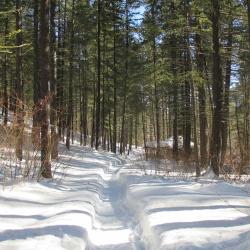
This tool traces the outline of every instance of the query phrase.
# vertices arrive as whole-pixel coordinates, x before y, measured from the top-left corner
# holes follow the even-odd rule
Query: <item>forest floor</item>
[[[56,250],[67,249],[71,250],[90,249],[123,250],[136,249],[140,250],[149,249],[156,250],[167,249],[250,249],[250,184],[230,184],[220,180],[209,179],[204,177],[196,181],[190,178],[166,177],[162,176],[146,175],[136,166],[135,162],[104,151],[96,151],[89,148],[72,145],[70,152],[63,151],[60,157],[60,165],[53,181],[23,182],[9,186],[1,187],[0,194],[0,250],[14,250],[18,249],[27,250]]]

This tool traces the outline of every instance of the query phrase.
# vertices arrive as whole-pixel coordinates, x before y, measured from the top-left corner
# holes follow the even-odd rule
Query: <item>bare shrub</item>
[[[41,180],[41,164],[39,136],[40,131],[40,127],[33,127],[32,124],[33,110],[25,106],[24,111],[25,117],[23,117],[24,121],[24,124],[22,128],[16,129],[14,124],[13,113],[9,111],[8,121],[7,125],[0,125],[0,182],[4,185],[26,180]],[[59,178],[56,174],[60,168],[60,179],[64,178],[66,170],[66,166],[63,166],[58,156],[52,163],[53,178]],[[20,136],[22,136],[22,159],[19,158],[16,153],[16,146],[18,142]],[[49,153],[52,146],[48,147]],[[0,121],[2,120],[0,115]]]

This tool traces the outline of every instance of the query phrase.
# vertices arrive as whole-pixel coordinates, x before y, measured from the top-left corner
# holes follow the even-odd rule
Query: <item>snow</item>
[[[163,140],[159,142],[159,146],[163,148],[167,148],[172,149],[173,147],[174,140],[173,137],[174,136],[170,137],[165,140]],[[146,146],[152,148],[156,148],[157,146],[157,142],[155,141],[147,141],[146,144]],[[183,148],[183,138],[182,136],[178,136],[178,148],[181,149]],[[191,149],[192,148],[194,147],[194,142],[190,142]]]
[[[131,153],[128,157],[121,157],[102,151],[98,151],[72,144],[71,151],[62,151],[60,158],[61,163],[68,166],[63,170],[58,168],[54,181],[43,180],[39,182],[25,182],[9,186],[1,187],[0,194],[0,250],[31,249],[61,250],[100,249],[108,250],[117,249],[136,249],[140,250],[149,249],[155,250],[169,249],[250,249],[250,184],[230,184],[220,180],[212,179],[207,175],[196,181],[191,178],[184,179],[178,177],[146,175],[137,167],[136,156],[144,151],[141,147],[136,154]],[[63,174],[64,179],[60,179]]]

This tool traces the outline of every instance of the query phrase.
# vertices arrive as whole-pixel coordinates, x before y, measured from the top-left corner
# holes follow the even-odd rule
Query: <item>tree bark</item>
[[[56,4],[56,0],[50,0],[50,81],[51,103],[50,115],[51,131],[51,158],[53,159],[57,159],[58,157],[58,142],[57,123],[57,104],[56,95],[57,97],[56,90],[56,38],[56,29],[55,18]]]
[[[22,47],[21,49],[22,41],[22,9],[21,0],[16,0],[16,29],[18,32],[18,34],[16,34],[16,70],[15,91],[15,105],[14,110],[15,114],[15,121],[16,143],[15,147],[16,151],[16,157],[20,160],[22,160],[23,156],[23,130],[24,122],[23,101],[23,93],[22,60]]]
[[[129,40],[129,36],[128,38],[129,33],[129,29],[128,4],[128,0],[126,0],[125,12],[126,18],[125,22],[126,28],[126,33],[125,38],[126,42],[125,49],[125,69],[123,91],[123,98],[122,117],[122,125],[121,129],[120,146],[120,154],[124,153],[125,151],[124,134],[125,124],[126,108],[127,90],[128,69],[128,56]]]
[[[201,78],[201,82],[198,86],[198,90],[199,110],[199,118],[200,138],[199,136],[200,144],[200,164],[202,168],[206,168],[208,159],[207,144],[208,139],[207,132],[207,125],[206,104],[206,93],[204,80],[205,82],[207,79],[204,74],[205,74],[205,67],[204,52],[202,48],[201,39],[200,33],[196,33],[195,40],[196,38],[196,45],[197,49],[196,54],[196,58],[198,71]]]
[[[223,100],[223,84],[222,80],[221,59],[220,52],[219,31],[219,27],[220,9],[219,0],[211,0],[212,6],[212,26],[213,32],[212,30],[213,46],[213,83],[212,87],[213,95],[213,102],[214,108],[212,122],[212,130],[210,150],[210,157],[211,167],[216,175],[219,175],[220,158],[221,148],[221,131]]]
[[[191,118],[191,85],[190,81],[191,75],[190,77],[191,67],[191,61],[189,47],[189,35],[188,31],[189,25],[189,0],[185,0],[184,9],[184,17],[186,20],[186,27],[187,27],[184,32],[184,68],[185,72],[184,93],[184,97],[185,107],[184,111],[185,123],[184,127],[185,127],[184,133],[183,140],[184,155],[186,160],[188,160],[191,154],[191,133],[192,129]]]
[[[33,0],[33,6],[34,10],[33,15],[33,47],[34,51],[33,64],[33,114],[32,138],[32,142],[35,147],[35,148],[39,148],[40,140],[40,135],[39,114],[39,101],[41,96],[40,91],[39,70],[40,72],[39,65],[39,3],[37,0]]]
[[[49,52],[49,0],[40,0],[40,39],[39,43],[40,51],[40,55],[39,59],[40,65],[40,82],[41,100],[40,102],[41,106],[40,110],[41,142],[41,173],[42,177],[47,178],[51,178],[52,176],[51,170],[50,155],[50,151],[49,128],[49,78],[50,72],[49,63],[50,59]]]
[[[173,150],[172,148],[173,158],[176,160],[178,160],[178,112],[178,86],[176,80],[175,80],[177,76],[177,71],[176,58],[177,54],[176,52],[177,44],[176,46],[177,40],[175,34],[172,34],[170,38],[171,56],[171,69],[173,77],[172,85],[173,97],[173,125],[172,123],[173,131]],[[175,16],[175,6],[174,2],[171,2],[170,10],[171,14],[171,15]]]
[[[114,1],[112,2],[113,6],[113,133],[112,148],[112,152],[115,153],[116,153],[116,149],[117,133],[117,93],[117,86],[116,80],[117,82],[116,71],[117,70],[116,67],[117,67],[116,62],[117,58],[116,60],[116,16],[115,3]]]
[[[66,146],[69,151],[70,145],[70,138],[73,128],[72,126],[73,114],[73,72],[74,48],[74,25],[75,5],[75,0],[73,0],[72,4],[71,21],[70,40],[70,47],[69,70],[69,74],[68,93],[68,98],[67,117],[67,122],[66,126],[67,130],[66,137]]]
[[[98,0],[97,3],[98,7],[97,24],[97,84],[96,93],[97,91],[96,98],[96,113],[95,132],[95,148],[98,149],[100,140],[99,136],[100,130],[100,120],[101,100],[101,46],[100,42],[101,30],[101,0]]]
[[[220,165],[222,168],[224,161],[224,159],[226,154],[228,137],[228,133],[229,115],[229,97],[231,78],[231,66],[232,62],[231,58],[232,54],[232,32],[233,24],[231,20],[228,28],[227,47],[227,57],[226,62],[225,77],[224,96],[223,111],[222,115],[221,134],[222,138],[221,155],[221,160]]]
[[[7,72],[8,64],[8,58],[6,53],[4,56],[3,74],[3,108],[2,113],[3,111],[4,118],[3,122],[4,126],[7,126],[8,116],[8,70]],[[4,40],[5,47],[6,45],[7,47],[7,42],[8,28],[8,24],[9,22],[8,17],[6,17],[5,22]],[[8,2],[5,0],[5,4]]]

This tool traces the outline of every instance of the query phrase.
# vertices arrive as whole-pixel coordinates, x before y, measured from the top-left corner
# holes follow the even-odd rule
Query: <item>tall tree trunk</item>
[[[176,80],[175,81],[177,74],[176,55],[176,44],[177,40],[175,35],[173,34],[172,34],[170,39],[171,55],[171,69],[173,77],[172,87],[173,95],[173,126],[172,124],[173,130],[173,150],[172,148],[173,154],[173,158],[176,160],[178,160],[178,86]],[[175,6],[174,2],[171,2],[170,11],[173,16],[175,16]]]
[[[193,82],[191,82],[191,86],[192,104],[192,116],[193,124],[194,142],[194,148],[193,148],[196,166],[196,177],[199,177],[200,175],[200,165],[199,161],[198,144],[197,135],[197,131],[196,120],[197,122],[196,115],[196,102],[194,86]]]
[[[239,109],[238,104],[239,103],[235,102],[235,111],[236,123],[238,142],[239,150],[241,158],[242,159],[244,159],[243,142],[242,144],[243,139],[241,135],[240,128],[239,113]],[[240,171],[239,175],[241,175],[241,166],[239,166],[239,173]]]
[[[208,79],[204,76],[205,72],[205,64],[204,66],[205,61],[203,57],[204,57],[204,52],[202,48],[201,39],[200,33],[196,33],[195,40],[196,38],[196,44],[197,50],[196,55],[197,67],[202,80],[202,81],[198,86],[198,90],[199,110],[199,118],[200,138],[199,136],[200,144],[200,164],[203,169],[207,166],[208,155],[207,150],[207,143],[208,139],[207,134],[207,125],[206,104],[206,93],[204,84],[205,78],[206,80]]]
[[[22,41],[22,9],[21,0],[16,0],[16,30],[19,31],[16,35],[16,71],[15,92],[15,119],[16,141],[16,155],[19,160],[22,160],[23,154],[23,133],[24,119],[23,114],[24,116],[23,109],[23,89],[22,68],[22,47],[21,49]]]
[[[133,118],[132,114],[130,118],[129,131],[129,151],[133,150],[132,149],[133,139]]]
[[[88,128],[88,105],[87,107],[88,101],[87,85],[86,78],[86,73],[84,73],[83,78],[83,109],[83,140],[83,145],[86,146],[87,144]],[[85,56],[87,57],[87,52],[85,52]],[[86,67],[83,68],[86,69]]]
[[[186,27],[184,37],[184,60],[185,64],[184,68],[185,72],[184,93],[185,93],[184,97],[185,101],[185,116],[184,114],[185,120],[185,128],[183,140],[183,144],[185,159],[188,160],[191,154],[191,132],[192,128],[191,123],[191,85],[190,81],[191,63],[191,58],[189,48],[189,35],[188,31],[189,27],[189,0],[185,0],[184,8],[184,12],[185,12],[184,16],[186,20]]]
[[[246,0],[247,2],[247,7],[248,21],[248,40],[250,46],[250,0]]]
[[[135,142],[135,147],[137,150],[138,144],[138,122],[139,118],[138,120],[138,115],[137,113],[136,113],[135,117],[136,115],[135,120],[135,134],[134,132],[135,136],[134,134]]]
[[[117,70],[116,67],[117,67],[116,62],[117,58],[116,60],[116,15],[115,4],[113,1],[113,135],[112,148],[112,152],[115,153],[116,153],[117,132],[117,92],[117,86],[116,80],[117,82],[116,71]]]
[[[50,116],[51,130],[51,158],[53,159],[57,159],[58,155],[58,144],[57,123],[57,115],[56,84],[56,32],[55,16],[56,6],[56,0],[50,0],[50,80],[51,102]]]
[[[67,127],[66,140],[66,146],[68,150],[70,147],[70,136],[73,132],[72,122],[73,116],[73,72],[74,67],[73,69],[74,50],[74,25],[75,5],[75,0],[73,0],[72,4],[71,21],[70,40],[70,50],[69,55],[70,53],[69,64],[69,75],[68,94],[68,98],[67,117],[67,122],[66,129]]]
[[[246,158],[246,162],[249,162],[250,158],[249,153],[248,154],[250,147],[250,137],[249,139],[250,133],[250,94],[250,61],[248,61],[248,71],[247,79],[245,96],[246,100],[246,113],[245,117],[246,123],[246,133],[245,131],[246,137],[245,146]],[[250,56],[250,0],[247,0],[247,4],[248,22],[248,59]]]
[[[166,138],[165,130],[166,130],[165,114],[165,108],[164,103],[165,105],[165,100],[164,96],[162,96],[161,101],[162,117],[161,116],[162,122],[162,137],[164,141]]]
[[[113,149],[112,134],[111,119],[111,110],[109,110],[108,119],[109,117],[108,121],[109,119],[109,133],[108,148],[108,152],[111,148],[111,152]]]
[[[106,149],[106,123],[105,125],[106,118],[106,114],[105,105],[106,99],[105,82],[106,78],[105,77],[105,73],[106,71],[105,62],[102,68],[102,102],[102,116],[101,114],[102,120],[101,132],[102,140],[102,146],[105,151]],[[103,45],[105,49],[106,46],[106,34],[104,30],[103,35]],[[104,48],[103,55],[103,57],[106,62],[106,51]]]
[[[64,86],[66,81],[66,71],[65,67],[64,67],[67,48],[66,44],[68,31],[68,19],[67,15],[68,11],[67,8],[68,0],[64,0],[64,4],[63,23],[63,33],[62,52],[62,78],[61,83],[62,81],[61,94],[61,103],[62,111],[61,109],[62,114],[61,119],[61,127],[63,143],[65,140],[65,129],[67,129],[67,101],[65,93],[65,90],[66,86]]]
[[[101,0],[98,0],[97,3],[98,7],[97,26],[97,85],[96,92],[97,90],[96,99],[96,111],[95,134],[95,140],[96,138],[95,144],[95,148],[98,149],[100,140],[99,136],[100,130],[100,120],[101,100],[101,46],[100,42],[101,32]]]
[[[3,123],[5,127],[7,125],[8,117],[8,75],[7,71],[8,65],[8,61],[7,52],[4,56],[3,74],[3,85],[4,83],[3,90],[3,111],[4,119]],[[7,42],[8,28],[8,24],[9,22],[8,17],[6,17],[5,22],[4,40],[4,45],[7,46]],[[7,0],[5,0],[5,5],[7,2]]]
[[[153,66],[154,90],[155,107],[155,111],[156,129],[156,134],[157,150],[157,154],[160,148],[160,131],[159,110],[159,104],[158,89],[156,77],[156,48],[155,39],[154,37],[153,46]]]
[[[33,15],[33,48],[34,50],[33,65],[33,114],[32,136],[32,140],[33,144],[36,148],[38,148],[40,143],[40,135],[39,114],[39,101],[41,96],[40,94],[39,67],[39,32],[38,34],[39,28],[39,3],[37,0],[33,0],[33,6],[34,10]]]
[[[156,62],[157,64],[156,47],[156,38],[154,35],[152,38],[152,49],[153,67],[153,76],[154,92],[154,96],[155,112],[156,130],[156,134],[157,150],[157,154],[158,154],[160,147],[160,133],[159,108],[158,85],[157,87],[156,71],[157,67]],[[151,12],[152,18],[153,20],[151,21],[155,24],[156,23],[155,10],[156,6],[156,1],[153,1],[152,6]]]
[[[228,137],[228,133],[229,113],[229,95],[231,79],[231,67],[232,59],[231,61],[232,51],[232,32],[233,24],[231,20],[228,28],[227,47],[227,57],[226,62],[225,77],[224,96],[223,111],[222,115],[221,134],[222,138],[221,155],[221,159],[220,166],[223,166],[224,160],[226,154]]]
[[[129,36],[128,38],[129,32],[129,27],[128,4],[128,0],[126,0],[125,12],[126,18],[125,22],[126,28],[126,33],[125,38],[126,42],[125,53],[125,69],[123,91],[123,100],[122,115],[122,119],[120,145],[120,154],[124,153],[125,151],[124,135],[125,125],[126,107],[127,92],[127,88],[128,70],[128,56],[129,40]]]
[[[83,86],[80,86],[79,92],[80,92],[79,106],[80,118],[80,144],[82,147],[83,143]],[[81,70],[80,69],[81,65],[79,63],[79,73],[80,75],[81,74]],[[79,75],[79,84],[81,81],[81,76]]]
[[[184,90],[185,96],[185,130],[184,134],[183,143],[185,157],[187,160],[190,156],[191,152],[191,128],[192,130],[191,123],[191,91],[189,79],[190,78],[189,74],[191,66],[191,61],[190,57],[189,52],[188,42],[186,42],[185,55],[185,74],[187,74],[185,78]]]
[[[58,58],[57,63],[58,61],[57,67],[58,71],[57,72],[57,88],[58,110],[58,126],[59,138],[63,140],[64,143],[65,122],[66,112],[66,103],[64,91],[65,85],[64,80],[65,82],[65,70],[64,65],[65,59],[64,61],[66,46],[66,34],[67,12],[67,0],[64,0],[63,12],[62,13],[62,8],[63,0],[61,3],[60,1],[59,10],[60,18],[59,16],[58,35]]]
[[[91,145],[92,149],[94,147],[95,137],[95,130],[96,116],[95,118],[96,110],[95,112],[96,108],[96,86],[97,85],[93,84],[93,91],[94,99],[93,101],[94,105],[93,103],[92,116],[92,121],[91,136]]]
[[[210,156],[211,166],[214,172],[218,177],[219,173],[220,157],[221,149],[221,125],[222,121],[223,99],[223,87],[222,76],[221,63],[219,33],[219,27],[220,9],[219,0],[211,0],[212,6],[212,26],[213,32],[212,30],[213,42],[213,83],[212,87],[213,95],[213,100],[214,108],[212,122],[212,130],[210,150]]]
[[[49,64],[50,59],[49,52],[49,0],[40,0],[40,39],[39,43],[40,51],[39,55],[40,55],[39,59],[40,65],[40,80],[41,86],[40,84],[41,99],[40,103],[41,103],[40,113],[41,139],[41,175],[45,178],[52,178],[50,158],[49,125],[49,77],[50,73]]]
[[[168,127],[167,125],[168,129],[168,136],[169,138],[172,134],[172,126],[173,128],[172,123],[172,115],[170,103],[171,103],[171,97],[169,92],[168,101]]]

